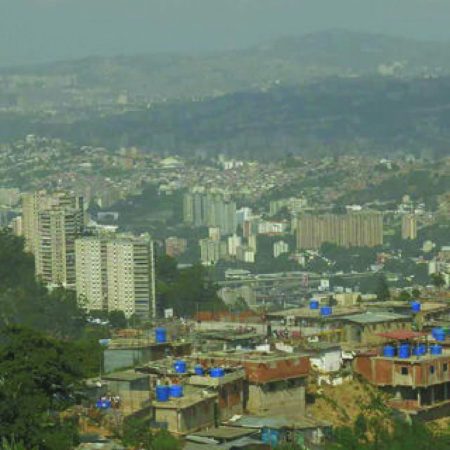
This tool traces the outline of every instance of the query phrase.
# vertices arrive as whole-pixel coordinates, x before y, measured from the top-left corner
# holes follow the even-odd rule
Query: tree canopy
[[[167,256],[159,256],[156,261],[156,281],[157,301],[159,309],[174,308],[176,315],[191,316],[197,311],[216,311],[224,309],[223,303],[217,294],[217,288],[210,278],[206,268],[199,263],[185,269],[177,269],[176,260]]]

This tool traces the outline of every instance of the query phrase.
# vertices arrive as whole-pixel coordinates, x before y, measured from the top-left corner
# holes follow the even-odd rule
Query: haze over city
[[[450,446],[450,1],[439,0],[0,0],[0,450],[448,450]]]
[[[189,52],[245,48],[284,35],[298,35],[330,29],[342,29],[394,35],[418,39],[450,41],[448,22],[450,15],[450,3],[444,0],[214,0],[72,0],[0,0],[0,66],[79,58],[93,55],[106,56],[125,54],[164,52]]]

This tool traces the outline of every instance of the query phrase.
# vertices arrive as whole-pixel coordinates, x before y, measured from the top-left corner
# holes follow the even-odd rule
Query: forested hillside
[[[204,101],[183,101],[157,105],[150,109],[111,115],[94,115],[88,120],[82,120],[71,123],[56,123],[58,118],[36,120],[27,127],[28,132],[57,136],[79,143],[106,146],[115,148],[126,145],[136,145],[152,151],[183,154],[187,156],[223,153],[242,157],[266,159],[280,157],[289,153],[319,156],[352,152],[391,155],[397,151],[427,156],[448,154],[450,146],[450,78],[405,81],[375,77],[360,79],[331,79],[301,87],[275,87],[265,92],[243,92]]]

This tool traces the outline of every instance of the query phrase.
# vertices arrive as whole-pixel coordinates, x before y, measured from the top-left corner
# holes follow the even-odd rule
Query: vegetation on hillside
[[[158,307],[162,310],[166,308],[173,308],[176,315],[184,317],[192,316],[199,311],[219,311],[225,309],[224,304],[217,294],[217,288],[210,278],[207,269],[200,264],[196,264],[190,267],[183,269],[178,269],[176,260],[167,256],[159,256],[156,261],[156,282],[157,301]]]

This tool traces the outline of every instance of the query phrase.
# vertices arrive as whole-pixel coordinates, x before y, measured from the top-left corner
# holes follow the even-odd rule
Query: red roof
[[[423,332],[418,332],[406,330],[397,330],[389,332],[376,334],[379,336],[394,340],[410,340],[415,339],[426,336],[429,333]]]

